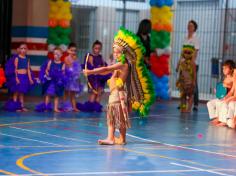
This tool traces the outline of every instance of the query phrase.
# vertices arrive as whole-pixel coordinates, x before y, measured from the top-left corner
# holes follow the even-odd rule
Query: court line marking
[[[221,156],[228,157],[236,158],[236,155],[225,154],[225,153],[214,152],[206,150],[199,149],[188,147],[181,146],[172,144],[165,143],[154,140],[142,138],[134,135],[132,135],[128,133],[126,135],[130,137],[131,137],[141,140],[153,143],[160,144],[172,147],[179,148],[187,150],[189,150],[205,153],[212,154]]]
[[[236,175],[232,175],[223,173],[210,170],[206,169],[204,169],[196,167],[186,165],[177,163],[172,163],[174,162],[170,163],[171,164],[177,166],[185,167],[186,168],[193,169],[204,172],[213,173],[218,175],[227,176],[234,176]]]
[[[155,154],[151,154],[143,152],[141,152],[129,149],[123,148],[117,147],[119,148],[109,147],[105,146],[107,147],[95,148],[95,149],[93,148],[75,149],[59,150],[44,152],[35,153],[27,155],[24,156],[18,159],[16,163],[17,165],[18,166],[23,169],[35,174],[45,175],[49,175],[48,174],[44,174],[34,170],[24,165],[24,160],[32,157],[41,155],[57,153],[64,152],[80,151],[93,150],[111,150],[109,149],[116,150],[121,150],[129,152],[132,152],[140,155],[152,157],[157,157],[172,160],[185,162],[211,168],[214,169],[220,169],[218,168],[207,165],[201,164],[193,161],[183,160],[176,158],[172,158],[165,156],[163,156]]]
[[[6,174],[3,176],[7,175],[16,176],[18,176],[18,174],[15,174],[11,172],[9,172],[5,170],[0,170],[0,173]]]
[[[41,134],[54,137],[68,140],[80,142],[90,143],[92,143],[86,140],[82,140],[73,138],[70,138],[62,136],[51,134],[38,131],[30,130],[17,127],[8,127],[11,128],[24,131],[30,132],[34,133]]]
[[[208,167],[212,169],[218,169],[218,167],[211,166],[206,164],[204,164],[190,160],[176,158],[170,157],[163,155],[148,153],[147,153],[140,151],[129,149],[125,148],[123,148],[119,150],[122,150],[135,153],[141,155],[149,157],[157,157],[166,159],[170,160],[179,161],[187,163],[191,163],[192,164],[201,166]],[[224,168],[219,168],[222,169]]]
[[[179,170],[164,170],[146,171],[129,171],[111,172],[91,172],[73,173],[53,173],[55,174],[49,173],[42,173],[32,169],[24,165],[24,160],[25,160],[32,157],[41,155],[58,153],[63,152],[69,152],[87,150],[94,150],[92,149],[85,148],[83,149],[63,150],[58,150],[45,152],[35,153],[23,156],[16,161],[17,166],[18,166],[23,169],[32,173],[34,174],[29,174],[29,176],[32,175],[45,175],[43,176],[50,175],[94,175],[113,174],[130,174],[140,173],[147,173],[154,172],[158,173],[163,172],[183,172]],[[172,159],[164,156],[162,157],[158,155],[154,154],[148,154],[143,152],[139,152],[130,150],[128,150],[121,148],[110,148],[104,147],[102,148],[98,148],[95,150],[104,150],[111,149],[118,150],[122,150],[130,152],[130,151],[139,154],[147,156],[159,157],[163,158]],[[214,169],[209,170],[207,171],[212,171],[217,170],[222,171],[227,169],[212,168]],[[201,170],[192,169],[194,170],[188,171],[190,170],[185,170],[188,172],[198,172]],[[183,161],[185,160],[178,159],[174,159],[179,161]],[[234,171],[236,170],[228,169],[226,170]],[[193,162],[191,162],[195,164],[197,163]],[[187,161],[186,159],[185,163]]]
[[[27,155],[24,156],[20,158],[16,161],[16,165],[22,169],[28,171],[32,173],[41,175],[45,176],[48,174],[41,173],[28,167],[25,165],[24,164],[24,160],[25,160],[32,157],[41,155],[50,154],[58,153],[63,152],[79,151],[88,150],[93,150],[95,149],[90,149],[86,148],[84,149],[77,149],[63,150],[59,150],[44,152],[35,153]],[[96,148],[96,150],[103,150],[112,149],[110,148],[105,147],[101,148]]]
[[[39,140],[28,138],[21,137],[13,135],[2,133],[0,133],[0,135],[5,136],[16,138],[25,140],[37,142],[46,144],[50,144],[56,146],[61,146],[61,145],[49,142]]]
[[[107,175],[124,174],[141,174],[158,173],[180,173],[197,172],[202,172],[202,171],[194,169],[185,169],[183,170],[147,170],[129,171],[120,171],[102,172],[87,172],[69,173],[45,173],[45,175],[50,176],[62,176],[79,175]],[[235,171],[235,169],[213,169],[211,170],[206,170],[209,171],[213,172],[218,171]],[[43,174],[17,174],[17,176],[36,176],[41,175]],[[5,175],[0,175],[0,176],[4,176]]]
[[[29,124],[38,123],[56,122],[67,121],[73,121],[88,120],[93,120],[96,118],[70,118],[70,119],[68,118],[66,119],[60,119],[44,120],[33,121],[21,122],[10,123],[4,124],[0,124],[0,127],[15,125]],[[166,116],[178,116],[180,115],[172,114],[152,114],[145,117],[157,117],[165,115]],[[131,119],[136,119],[141,117],[135,116],[130,118]],[[209,113],[197,113],[199,114],[203,114],[204,115]],[[191,119],[188,120],[192,121]]]

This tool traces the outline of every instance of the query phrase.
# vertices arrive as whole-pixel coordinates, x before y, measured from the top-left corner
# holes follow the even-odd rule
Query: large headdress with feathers
[[[140,38],[133,33],[122,27],[120,29],[115,36],[114,40],[114,44],[113,47],[120,47],[122,50],[126,60],[128,62],[129,68],[129,74],[128,78],[126,82],[126,86],[128,93],[128,97],[131,102],[132,106],[134,110],[138,111],[141,116],[146,116],[149,111],[150,106],[154,102],[155,98],[154,88],[152,82],[149,70],[145,67],[143,55],[144,57],[145,49],[142,43],[141,44]]]

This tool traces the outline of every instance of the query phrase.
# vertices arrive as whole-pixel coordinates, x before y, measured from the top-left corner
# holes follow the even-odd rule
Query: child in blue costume
[[[6,75],[7,81],[6,85],[11,93],[13,93],[13,100],[10,100],[5,103],[4,108],[5,110],[10,111],[27,111],[27,110],[24,106],[24,94],[28,93],[30,90],[35,81],[32,73],[30,67],[30,59],[26,57],[27,50],[27,46],[24,42],[19,45],[18,51],[18,55],[13,56],[6,64]]]
[[[52,109],[50,102],[50,98],[54,96],[54,112],[61,112],[59,109],[59,98],[63,96],[64,90],[64,79],[65,79],[64,75],[65,67],[64,63],[61,62],[62,53],[61,49],[57,48],[54,51],[54,60],[49,61],[41,67],[40,76],[40,81],[43,83],[42,88],[42,94],[46,96],[45,97],[44,103],[37,105],[35,110],[41,112],[53,110]]]
[[[89,112],[93,112],[93,111],[97,112],[101,112],[103,107],[102,106],[100,103],[102,94],[104,90],[106,82],[111,76],[111,74],[106,74],[108,75],[90,75],[87,77],[88,81],[88,88],[89,96],[89,100],[83,104],[77,103],[77,106],[79,110]],[[102,49],[102,43],[98,40],[94,42],[92,48],[92,53],[85,57],[84,66],[85,69],[93,70],[94,69],[102,67],[107,66],[106,62],[104,61],[102,56],[100,53]],[[87,58],[88,56],[88,60]]]
[[[78,60],[76,53],[76,45],[75,43],[71,43],[70,45],[69,43],[68,49],[67,51],[68,55],[65,59],[65,75],[66,79],[65,84],[65,93],[64,98],[63,109],[66,111],[72,111],[79,112],[79,110],[76,106],[76,102],[75,95],[80,93],[83,89],[83,87],[80,82],[80,72],[82,71],[81,66]],[[66,101],[69,96],[70,102]]]

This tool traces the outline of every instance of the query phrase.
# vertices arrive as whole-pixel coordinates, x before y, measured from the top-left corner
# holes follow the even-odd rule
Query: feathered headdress
[[[145,47],[144,49],[142,42],[141,44],[140,38],[133,33],[122,27],[120,29],[115,36],[114,40],[114,44],[113,47],[117,46],[121,48],[129,66],[129,74],[128,78],[126,82],[126,86],[128,93],[128,98],[130,102],[131,100],[132,108],[137,111],[138,111],[141,116],[144,116],[148,114],[151,104],[153,104],[155,97],[154,89],[150,74],[144,63],[144,58],[143,58],[145,51]]]

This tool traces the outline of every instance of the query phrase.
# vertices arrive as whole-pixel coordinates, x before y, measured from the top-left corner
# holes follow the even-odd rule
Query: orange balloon
[[[173,29],[171,24],[162,24],[156,23],[158,24],[154,24],[152,27],[153,30],[158,31],[163,31],[172,32]]]
[[[68,28],[70,25],[70,21],[68,20],[62,19],[64,20],[60,20],[59,23],[59,25],[63,28]]]
[[[50,20],[49,18],[48,25],[49,27],[53,27],[52,28],[57,26],[57,20],[52,18]]]

